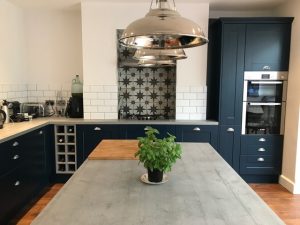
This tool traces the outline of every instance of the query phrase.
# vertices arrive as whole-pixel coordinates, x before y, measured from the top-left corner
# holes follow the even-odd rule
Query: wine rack
[[[55,153],[56,169],[56,173],[59,174],[71,174],[75,172],[77,168],[77,161],[76,134],[76,126],[74,125],[55,125]]]

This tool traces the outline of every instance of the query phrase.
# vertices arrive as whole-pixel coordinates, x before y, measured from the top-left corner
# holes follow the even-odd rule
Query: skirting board
[[[279,182],[282,186],[283,186],[289,191],[294,194],[300,194],[300,186],[299,184],[297,185],[292,181],[288,178],[283,175],[280,175]]]

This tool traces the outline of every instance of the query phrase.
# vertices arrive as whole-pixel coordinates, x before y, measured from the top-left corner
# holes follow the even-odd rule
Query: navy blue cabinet
[[[180,142],[205,142],[209,143],[216,149],[217,149],[218,141],[218,126],[214,125],[177,125],[176,127],[176,131],[177,141]]]
[[[245,70],[248,71],[260,71],[264,70],[279,71],[288,71],[289,65],[290,42],[291,30],[291,26],[292,18],[286,18],[285,20],[281,19],[277,22],[273,20],[269,22],[268,21],[257,23],[247,24],[246,33]]]
[[[242,120],[242,104],[243,82],[244,65],[245,39],[245,24],[228,23],[222,20],[218,20],[210,23],[209,36],[212,39],[209,44],[208,70],[207,83],[208,88],[207,113],[207,118],[210,119],[219,121],[220,125],[240,125]]]
[[[267,182],[278,181],[278,176],[281,171],[282,153],[283,145],[283,135],[243,135],[241,138],[241,144],[240,167],[240,173],[244,179],[250,182],[256,181],[261,177],[263,177],[259,180],[264,180]]]
[[[1,201],[0,208],[0,224],[4,224],[8,221],[34,196],[48,183],[49,174],[47,168],[47,156],[46,151],[47,151],[45,143],[47,128],[41,128],[6,142],[0,145],[0,151],[4,153],[3,158],[1,154],[1,163],[5,161],[8,162],[1,165],[0,184],[0,197]]]
[[[219,127],[219,144],[218,151],[219,153],[227,162],[230,165],[238,172],[239,172],[239,162],[240,146],[241,126],[234,126],[222,125],[220,126]]]
[[[167,133],[169,133],[173,135],[177,134],[176,133],[175,125],[164,125],[145,124],[141,125],[123,125],[123,131],[125,127],[126,133],[126,139],[136,139],[137,137],[141,137],[145,136],[145,129],[147,126],[151,126],[153,128],[157,129],[159,132],[160,133],[156,136],[159,138],[163,138],[168,136]]]
[[[120,129],[118,125],[104,125],[100,124],[102,125],[78,125],[77,128],[77,136],[82,136],[80,137],[79,138],[80,142],[78,144],[78,149],[79,153],[81,150],[83,157],[83,162],[102,139],[119,139],[121,136],[120,132],[119,128]]]

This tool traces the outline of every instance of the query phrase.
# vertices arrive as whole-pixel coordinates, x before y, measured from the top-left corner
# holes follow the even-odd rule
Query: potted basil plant
[[[168,136],[162,139],[156,137],[160,132],[156,129],[148,126],[146,128],[145,137],[138,137],[139,142],[138,145],[139,149],[134,155],[139,157],[139,161],[144,164],[144,166],[148,171],[148,181],[158,183],[162,181],[163,177],[163,173],[171,171],[171,168],[176,161],[176,160],[181,158],[181,152],[182,154],[181,146],[175,142],[176,137],[168,133]]]

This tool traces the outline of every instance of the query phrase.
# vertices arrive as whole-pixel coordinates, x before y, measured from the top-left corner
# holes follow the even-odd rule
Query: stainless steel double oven
[[[286,101],[287,84],[288,72],[262,71],[258,71],[254,72],[244,72],[244,88],[243,99],[242,134],[283,134],[284,130],[284,124]]]

